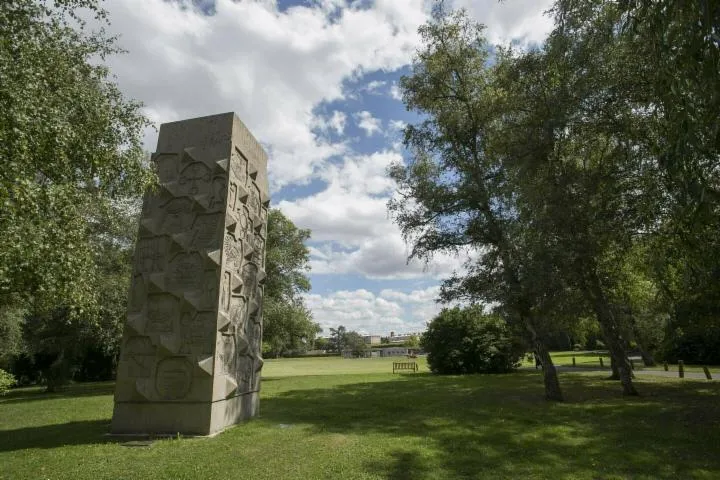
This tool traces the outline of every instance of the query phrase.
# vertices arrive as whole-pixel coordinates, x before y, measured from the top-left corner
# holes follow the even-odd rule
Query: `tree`
[[[318,337],[317,339],[316,337],[314,344],[314,348],[317,350],[328,350],[330,347],[330,340],[327,338],[322,337]]]
[[[366,343],[362,335],[354,331],[350,331],[344,334],[344,344],[343,351],[350,351],[354,357],[364,357],[369,350],[370,350],[370,346]]]
[[[140,195],[155,178],[144,159],[141,144],[143,129],[150,123],[140,112],[140,104],[126,100],[109,77],[109,70],[101,63],[107,56],[119,52],[114,40],[102,32],[88,32],[78,10],[90,11],[98,21],[107,21],[106,14],[95,0],[13,0],[0,3],[0,110],[0,232],[0,303],[20,302],[37,312],[50,312],[60,304],[70,306],[69,314],[88,312],[100,304],[90,222],[97,208],[109,205],[112,199]]]
[[[104,301],[96,308],[83,312],[72,312],[70,306],[58,303],[51,311],[27,312],[22,323],[24,348],[32,365],[31,371],[24,372],[31,380],[39,374],[50,392],[74,377],[86,380],[106,380],[113,377],[115,364],[127,311],[127,297],[132,270],[132,260],[141,201],[137,199],[129,202],[112,202],[107,209],[98,209],[90,225],[92,231],[91,240],[95,254],[94,262],[95,274],[98,279],[98,293]]]
[[[330,328],[330,344],[333,350],[339,353],[345,348],[346,342],[346,338],[347,332],[346,327],[341,325],[336,328]]]
[[[543,364],[546,399],[563,400],[556,371],[544,342],[543,333],[552,322],[552,308],[563,292],[563,288],[547,270],[546,240],[525,231],[517,214],[515,194],[508,184],[510,175],[505,168],[504,159],[489,147],[488,138],[502,138],[506,133],[497,127],[504,112],[497,110],[504,98],[498,95],[492,68],[488,67],[488,46],[482,34],[483,27],[472,23],[463,12],[451,14],[437,8],[433,20],[420,28],[423,45],[412,65],[412,73],[401,80],[404,101],[408,109],[421,114],[425,120],[405,129],[405,144],[413,155],[408,163],[392,165],[389,173],[398,185],[399,195],[389,203],[389,211],[412,246],[411,257],[428,258],[438,252],[457,252],[466,247],[480,253],[479,259],[466,265],[467,274],[453,277],[444,283],[442,300],[461,299],[503,304],[505,317],[514,324],[523,326]]]
[[[428,354],[428,364],[432,372],[444,374],[493,373],[505,373],[513,370],[518,366],[526,348],[503,319],[497,315],[485,315],[481,307],[472,306],[465,308],[457,307],[450,309],[445,309],[428,324],[428,328],[422,337],[422,346]]]
[[[412,334],[405,343],[408,348],[418,348],[420,345],[420,339],[417,334]]]
[[[306,273],[309,269],[309,251],[304,242],[310,238],[310,230],[299,229],[278,209],[270,209],[268,216],[268,237],[266,245],[266,280],[263,303],[264,341],[276,357],[290,351],[303,352],[312,348],[315,337],[321,330],[318,324],[312,321],[312,314],[305,306],[302,294],[310,290],[310,282]]]

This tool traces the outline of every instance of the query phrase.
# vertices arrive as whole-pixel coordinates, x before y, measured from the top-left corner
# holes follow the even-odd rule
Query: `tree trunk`
[[[620,378],[619,370],[617,366],[617,364],[614,359],[615,358],[611,356],[611,371],[612,371],[611,375],[608,379],[615,380],[619,380]]]
[[[630,361],[627,357],[627,352],[622,338],[609,305],[604,305],[600,304],[596,308],[601,329],[608,345],[612,362],[617,366],[618,374],[623,387],[623,395],[639,395],[632,382],[632,370],[630,367]]]
[[[539,337],[531,319],[525,317],[525,325],[531,336],[535,353],[540,360],[542,366],[546,400],[553,401],[562,401],[564,400],[560,386],[556,368],[553,363],[550,354],[543,341]]]
[[[542,366],[546,400],[553,401],[562,401],[564,400],[560,386],[556,368],[548,351],[543,342],[537,340],[534,345],[535,346],[535,350],[540,359]]]
[[[656,365],[656,363],[652,355],[649,353],[639,345],[638,344],[638,348],[645,366],[647,367],[651,367]]]
[[[623,395],[634,396],[639,394],[632,383],[632,371],[618,321],[609,302],[606,297],[596,273],[592,272],[590,275],[588,287],[592,299],[595,312],[612,359],[615,363],[617,367],[619,378],[623,387]]]

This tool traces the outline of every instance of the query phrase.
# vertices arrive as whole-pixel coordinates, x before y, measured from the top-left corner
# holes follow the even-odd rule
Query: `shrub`
[[[428,355],[427,359],[431,372],[442,374],[501,373],[512,371],[518,366],[525,349],[503,319],[495,315],[485,315],[479,307],[464,308],[456,307],[452,309],[445,309],[428,324],[428,330],[422,335],[421,345]]]
[[[0,395],[4,395],[15,383],[15,377],[10,373],[4,370],[0,369]]]

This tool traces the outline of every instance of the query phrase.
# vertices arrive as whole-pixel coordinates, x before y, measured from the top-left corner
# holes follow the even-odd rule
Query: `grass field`
[[[268,360],[265,368],[260,417],[209,439],[158,440],[148,447],[131,447],[105,439],[112,410],[112,383],[76,385],[59,394],[45,394],[36,389],[19,389],[0,399],[0,479],[225,479],[453,479],[457,478],[526,479],[720,479],[720,382],[641,378],[637,382],[641,398],[622,398],[618,384],[604,380],[605,373],[561,374],[567,401],[558,405],[543,401],[540,375],[533,371],[508,375],[436,376],[427,373],[391,375],[391,359],[323,359]]]

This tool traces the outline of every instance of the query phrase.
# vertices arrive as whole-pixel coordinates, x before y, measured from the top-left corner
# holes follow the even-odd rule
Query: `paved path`
[[[675,378],[679,378],[677,371],[670,371],[647,369],[640,370],[635,370],[634,373],[639,376],[655,376]],[[578,367],[556,366],[558,372],[574,373],[589,372],[605,372],[610,373],[610,369],[605,368],[583,367]],[[684,379],[706,379],[705,374],[700,372],[687,372],[686,370]],[[534,367],[522,367],[521,370],[535,370]],[[720,380],[720,375],[714,374],[713,380]]]

